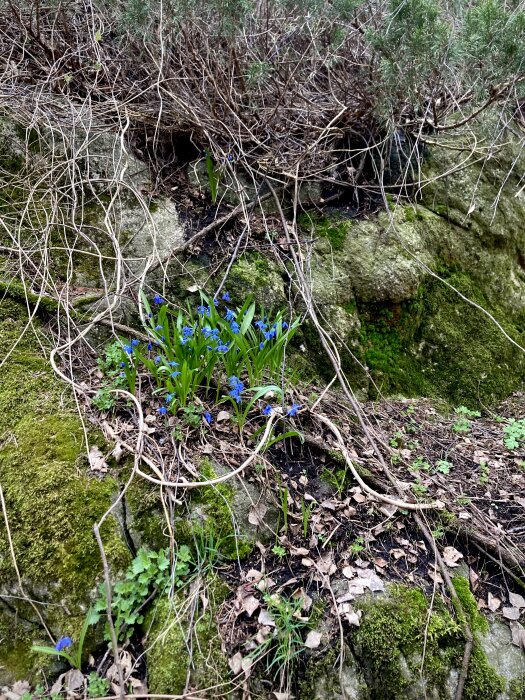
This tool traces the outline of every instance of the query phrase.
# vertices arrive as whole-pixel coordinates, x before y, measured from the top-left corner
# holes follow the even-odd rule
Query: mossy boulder
[[[226,594],[225,586],[214,581],[203,591],[208,607],[204,610],[200,609],[200,599],[197,591],[189,601],[181,594],[176,594],[171,600],[167,595],[159,600],[148,617],[146,626],[147,634],[146,652],[149,691],[155,694],[182,695],[188,690],[203,691],[209,697],[232,697],[232,687],[229,680],[231,673],[218,635],[216,619],[217,608]]]
[[[305,677],[299,687],[300,700],[320,700],[328,697],[355,700],[454,700],[465,644],[460,620],[438,595],[433,598],[432,607],[422,590],[401,585],[389,585],[386,594],[365,597],[354,602],[354,606],[361,611],[360,627],[350,629],[345,636],[344,661],[341,676],[339,672],[339,647],[334,647],[324,653],[314,653],[308,662]],[[454,582],[474,634],[474,645],[463,696],[467,700],[509,700],[522,681],[525,664],[519,649],[512,647],[509,629],[505,626],[506,634],[500,629],[501,623],[487,621],[478,611],[467,580],[457,577]]]
[[[37,600],[47,625],[55,636],[69,634],[74,637],[81,625],[91,594],[101,575],[100,555],[93,533],[93,527],[110,505],[119,487],[111,477],[100,479],[89,477],[85,451],[85,433],[69,391],[55,376],[42,351],[47,345],[47,339],[36,321],[24,332],[26,318],[21,306],[3,299],[0,309],[0,356],[6,360],[0,370],[0,477],[17,565],[26,592]],[[34,611],[21,595],[3,521],[0,530],[0,638],[0,684],[28,677],[37,667],[35,655],[30,652],[31,642],[49,643]],[[110,563],[115,567],[125,566],[129,556],[115,519],[109,518],[101,529]],[[90,433],[91,444],[103,441]]]

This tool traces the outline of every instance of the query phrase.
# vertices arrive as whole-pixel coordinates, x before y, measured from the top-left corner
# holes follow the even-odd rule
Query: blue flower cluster
[[[243,382],[236,376],[232,376],[228,378],[229,385],[231,389],[228,394],[238,403],[242,402],[241,395],[245,387]]]

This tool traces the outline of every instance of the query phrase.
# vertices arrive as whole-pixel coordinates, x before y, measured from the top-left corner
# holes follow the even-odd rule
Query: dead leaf
[[[306,640],[305,638],[304,646],[310,649],[317,649],[321,643],[322,633],[315,630],[311,630],[307,635]]]
[[[243,609],[247,614],[250,618],[256,610],[260,607],[260,603],[258,599],[254,596],[249,596],[243,599],[242,604]]]
[[[117,443],[114,448],[111,454],[117,463],[121,460],[125,452],[122,448],[120,443]]]
[[[525,629],[519,622],[515,621],[511,621],[510,626],[512,637],[512,644],[513,644],[521,648],[525,649]]]
[[[343,568],[342,573],[345,578],[350,579],[354,577],[355,575],[356,570],[351,566],[347,566]]]
[[[238,675],[242,670],[242,662],[243,658],[241,653],[237,651],[237,653],[227,661],[234,675]]]
[[[231,416],[231,415],[228,411],[224,411],[224,410],[219,412],[216,418],[216,422],[221,422],[225,421],[230,420]]]
[[[396,506],[392,504],[384,504],[380,506],[379,505],[378,510],[386,516],[391,517],[395,514],[397,510],[397,506]]]
[[[494,596],[489,592],[487,596],[487,605],[489,609],[491,612],[495,612],[501,605],[501,600],[498,598]]]
[[[91,470],[97,472],[107,472],[108,468],[104,455],[98,446],[95,445],[91,447],[88,456]]]
[[[397,560],[401,558],[406,556],[406,552],[402,549],[398,548],[394,548],[390,550],[389,554],[393,556],[395,560]]]
[[[512,606],[518,608],[518,609],[523,608],[525,608],[525,599],[521,595],[510,592],[509,595],[509,600]]]
[[[261,608],[258,618],[258,622],[263,625],[271,627],[275,627],[275,622],[273,618],[267,609]]]
[[[504,607],[502,610],[502,614],[506,619],[511,620],[518,620],[520,616],[520,612],[518,608],[512,607]]]
[[[71,669],[64,675],[64,679],[63,684],[65,690],[69,692],[74,692],[84,687],[85,680],[82,672],[77,669]]]
[[[443,579],[440,573],[434,568],[429,568],[427,573],[428,573],[430,579],[436,584],[441,584],[443,583]]]
[[[296,547],[290,546],[289,550],[291,555],[296,556],[307,556],[311,551],[303,547]]]
[[[249,512],[248,516],[248,520],[251,525],[257,526],[262,523],[267,512],[267,507],[264,503],[260,502],[257,504],[253,505]]]
[[[443,551],[443,559],[446,565],[451,568],[459,566],[458,561],[463,558],[463,554],[453,547],[451,546],[446,546]]]

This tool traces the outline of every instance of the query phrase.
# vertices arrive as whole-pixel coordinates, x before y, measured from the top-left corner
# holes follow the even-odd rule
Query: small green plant
[[[479,465],[480,474],[479,477],[479,483],[484,485],[488,483],[490,475],[490,470],[487,462],[482,460]]]
[[[453,466],[452,463],[445,460],[437,460],[434,467],[434,471],[445,475],[449,474]]]
[[[184,407],[183,410],[183,422],[190,427],[197,428],[202,423],[202,419],[203,407],[199,405],[191,404]]]
[[[205,159],[208,178],[212,203],[215,204],[217,200],[218,188],[219,181],[220,177],[220,173],[216,169],[212,158],[209,152],[207,150],[205,153]]]
[[[426,461],[422,458],[424,457],[418,456],[414,462],[410,465],[409,470],[415,472],[419,472],[420,470],[429,471],[430,469],[430,464]]]
[[[87,613],[85,618],[79,636],[78,641],[75,645],[73,639],[68,636],[64,636],[59,639],[55,647],[51,647],[35,645],[32,646],[32,651],[62,658],[68,662],[72,667],[80,670],[82,662],[83,650],[84,641],[89,627],[98,621],[98,616],[94,608],[90,608]],[[74,651],[69,652],[64,650],[69,648],[74,646]]]
[[[93,405],[101,411],[105,411],[111,409],[115,403],[115,398],[111,391],[112,389],[123,388],[126,386],[126,378],[122,371],[123,367],[122,362],[122,346],[120,342],[116,341],[107,346],[105,350],[104,358],[97,358],[97,364],[99,369],[105,376],[105,384],[99,389],[91,400]]]
[[[281,545],[277,545],[277,544],[272,547],[272,552],[281,559],[285,557],[286,555],[286,549]]]
[[[458,505],[465,506],[469,506],[473,500],[469,497],[465,496],[461,496],[456,498],[456,503],[457,501]]]
[[[303,532],[303,536],[305,540],[308,535],[309,525],[310,520],[312,511],[317,502],[313,501],[308,502],[303,498],[301,501],[301,509]]]
[[[504,443],[507,448],[512,450],[517,449],[525,442],[525,419],[515,420],[517,419],[510,419],[507,425],[503,427],[504,439]]]
[[[269,613],[274,620],[275,626],[273,634],[255,648],[251,655],[255,663],[265,657],[267,661],[267,669],[274,672],[274,677],[279,677],[280,687],[285,687],[290,676],[297,657],[304,647],[303,636],[304,632],[311,626],[309,618],[302,616],[303,598],[299,597],[286,598],[280,594],[267,595],[263,597]]]
[[[349,550],[352,556],[356,557],[363,551],[364,547],[364,539],[361,535],[354,540],[354,542],[349,546]]]
[[[324,468],[320,478],[324,481],[330,484],[336,491],[339,497],[340,497],[343,492],[345,485],[347,473],[347,470],[343,468],[337,469],[331,469],[327,468]]]
[[[112,594],[112,610],[114,617],[114,623],[119,639],[123,641],[129,637],[134,626],[143,622],[143,607],[145,602],[154,591],[162,592],[168,585],[170,581],[170,563],[167,550],[152,551],[142,548],[138,552],[131,564],[124,579],[114,584]],[[178,550],[172,575],[175,586],[180,587],[185,584],[194,565],[190,549],[185,545],[181,545]],[[100,586],[100,595],[95,605],[95,610],[99,617],[106,613],[106,599],[105,584]],[[106,624],[105,637],[110,642],[109,628]]]
[[[401,431],[397,431],[394,435],[389,441],[390,446],[394,448],[394,449],[398,449],[402,447],[404,436],[404,435]]]
[[[88,677],[88,682],[87,693],[89,698],[103,697],[107,695],[109,690],[109,684],[108,680],[99,676],[97,672],[91,672]]]
[[[445,531],[443,527],[439,526],[432,530],[431,533],[435,540],[436,539],[440,539],[444,537],[445,535]]]
[[[411,486],[413,493],[417,496],[421,496],[425,494],[428,490],[428,488],[426,485],[419,481],[415,482]]]
[[[477,411],[473,411],[464,406],[461,406],[455,409],[455,413],[457,417],[457,419],[452,428],[456,433],[467,433],[471,431],[472,423],[471,419],[480,417],[481,413]]]

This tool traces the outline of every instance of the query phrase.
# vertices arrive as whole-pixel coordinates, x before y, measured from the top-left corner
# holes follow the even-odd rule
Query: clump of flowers
[[[209,299],[203,295],[199,305],[186,311],[172,309],[159,294],[153,297],[152,306],[144,295],[141,300],[145,310],[147,343],[134,338],[122,344],[121,368],[130,392],[136,393],[138,376],[150,375],[155,384],[155,391],[162,401],[157,414],[166,415],[185,408],[199,397],[200,401],[209,401],[212,396],[216,402],[230,401],[240,425],[244,423],[248,413],[258,400],[270,393],[277,398],[282,396],[282,388],[276,384],[281,380],[286,347],[299,327],[299,318],[289,323],[279,312],[272,317],[249,299],[238,309],[232,307],[230,293],[224,292],[220,299]],[[203,421],[210,426],[213,421],[212,413],[200,410]],[[294,403],[285,415],[295,417],[300,406]],[[271,416],[272,406],[268,403],[261,413]]]

